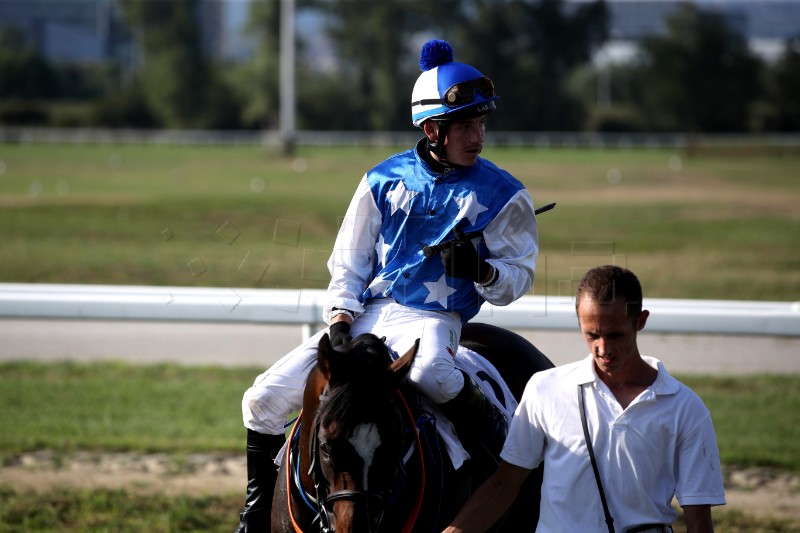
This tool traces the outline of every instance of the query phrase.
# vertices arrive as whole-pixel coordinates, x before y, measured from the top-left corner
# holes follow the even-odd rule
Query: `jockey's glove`
[[[451,277],[469,279],[477,283],[481,283],[486,282],[492,268],[490,264],[480,258],[470,239],[468,239],[461,228],[456,226],[454,230],[456,238],[447,248],[440,253],[441,260],[446,274]]]
[[[329,325],[329,335],[332,347],[339,346],[348,343],[352,341],[352,337],[350,334],[350,324],[345,321],[339,321]]]

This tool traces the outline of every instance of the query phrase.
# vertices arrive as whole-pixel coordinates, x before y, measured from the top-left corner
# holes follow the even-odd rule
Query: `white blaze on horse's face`
[[[363,484],[364,490],[369,490],[368,483],[368,479],[369,469],[372,463],[376,451],[381,444],[380,436],[376,425],[364,423],[355,427],[352,435],[348,440],[362,459],[364,464],[363,473]]]

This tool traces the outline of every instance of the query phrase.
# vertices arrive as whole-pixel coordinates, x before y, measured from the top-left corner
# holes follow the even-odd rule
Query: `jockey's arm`
[[[476,285],[477,292],[489,303],[502,306],[510,304],[528,292],[532,286],[538,250],[538,230],[532,201],[527,191],[521,190],[508,203],[494,219],[483,229],[483,238],[490,253],[490,258],[486,260],[497,272],[497,281],[489,286]]]
[[[323,319],[330,324],[335,316],[334,308],[349,310],[355,318],[365,310],[360,298],[372,275],[372,258],[381,225],[381,214],[376,205],[368,184],[364,176],[355,192],[341,225],[327,266],[331,277],[323,310]]]
[[[469,499],[449,526],[445,529],[443,533],[455,533],[482,532],[487,530],[502,517],[516,499],[522,485],[532,470],[530,470],[502,461],[495,473],[486,480]]]

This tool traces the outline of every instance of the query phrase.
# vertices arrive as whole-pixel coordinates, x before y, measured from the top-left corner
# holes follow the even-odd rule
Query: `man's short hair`
[[[584,296],[589,296],[596,302],[612,304],[621,298],[625,300],[628,315],[635,319],[642,313],[642,301],[643,297],[641,285],[636,275],[628,269],[613,265],[605,265],[593,268],[586,273],[579,283],[576,294],[576,308]]]

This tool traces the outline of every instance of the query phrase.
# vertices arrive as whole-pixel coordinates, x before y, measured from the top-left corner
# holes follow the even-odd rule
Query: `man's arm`
[[[527,469],[501,461],[497,471],[485,481],[469,499],[462,508],[456,517],[444,531],[445,533],[485,532],[508,510],[520,491],[521,486],[531,471]]]
[[[683,507],[685,521],[687,528],[687,533],[713,533],[714,529],[711,514],[710,505],[687,505]]]

